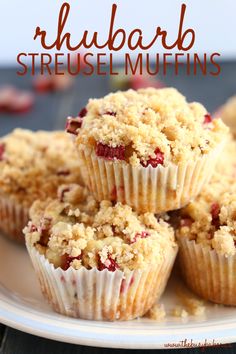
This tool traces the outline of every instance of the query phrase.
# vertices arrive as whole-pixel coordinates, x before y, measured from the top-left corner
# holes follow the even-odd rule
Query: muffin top
[[[56,197],[58,186],[64,183],[70,183],[81,181],[80,172],[77,155],[73,144],[69,136],[63,132],[46,132],[42,131],[36,132],[32,132],[27,130],[17,129],[10,134],[0,139],[0,192],[27,206],[31,205],[36,199],[44,199],[50,197]]]
[[[125,161],[134,165],[139,165],[156,167],[160,165],[166,165],[171,162],[175,164],[188,161],[190,159],[197,158],[212,151],[224,138],[227,129],[221,119],[212,119],[203,106],[199,103],[188,103],[183,95],[173,88],[156,89],[149,88],[136,91],[130,90],[123,92],[112,93],[100,99],[91,99],[86,107],[82,110],[77,118],[68,117],[67,131],[76,135],[76,143],[79,148],[94,151],[99,157],[120,162]]]
[[[233,96],[221,107],[220,111],[219,111],[222,117],[222,120],[231,128],[233,133],[235,134],[236,132],[236,96]]]
[[[177,231],[177,238],[186,238],[210,247],[220,254],[227,256],[236,254],[235,241],[236,243],[236,185],[235,178],[225,175],[219,173],[215,173],[214,177],[208,186],[202,191],[201,195],[197,197],[195,201],[191,203],[181,211],[181,218],[179,227]]]
[[[114,205],[108,201],[96,202],[87,190],[78,185],[72,184],[59,187],[58,198],[54,200],[36,201],[31,208],[30,213],[31,220],[24,231],[27,244],[34,246],[42,254],[56,267],[60,267],[65,270],[71,266],[76,269],[83,267],[90,269],[95,267],[99,270],[107,269],[112,272],[118,269],[125,271],[137,269],[142,269],[151,264],[162,262],[165,256],[172,247],[176,248],[173,229],[162,219],[157,220],[154,214],[148,213],[138,215],[129,206],[118,203]]]
[[[225,145],[223,150],[218,159],[216,166],[216,171],[222,174],[231,176],[232,177],[236,177],[236,142],[233,138],[231,134],[229,134]]]

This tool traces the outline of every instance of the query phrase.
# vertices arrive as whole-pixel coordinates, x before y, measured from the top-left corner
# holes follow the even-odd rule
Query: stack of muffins
[[[66,130],[74,139],[62,132],[50,133],[35,133],[19,130],[0,140],[0,228],[7,234],[19,239],[22,223],[28,223],[24,230],[26,246],[39,279],[43,293],[55,310],[65,315],[87,319],[102,320],[129,320],[144,315],[160,297],[165,288],[179,248],[179,260],[184,278],[191,289],[200,296],[218,303],[236,305],[236,281],[233,274],[236,269],[236,185],[234,181],[234,161],[235,143],[229,136],[228,129],[219,118],[213,119],[200,103],[190,103],[175,89],[149,89],[136,91],[118,92],[99,99],[90,100],[78,117],[68,117]]]

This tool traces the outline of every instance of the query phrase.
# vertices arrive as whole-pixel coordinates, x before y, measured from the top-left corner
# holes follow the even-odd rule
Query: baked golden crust
[[[66,133],[58,131],[54,132],[46,132],[44,131],[32,132],[28,130],[16,129],[10,134],[0,139],[0,146],[2,146],[2,152],[0,160],[0,194],[3,194],[29,207],[36,199],[43,199],[56,196],[58,186],[65,183],[81,182],[80,170],[76,152],[73,143],[70,138]]]
[[[102,148],[106,147],[121,150],[117,151],[112,150],[111,155],[113,154],[117,157],[118,153],[122,154],[122,159],[134,165],[145,164],[152,159],[156,159],[156,151],[163,154],[163,161],[161,161],[164,166],[171,162],[178,164],[178,163],[199,157],[212,151],[224,138],[227,128],[220,119],[211,119],[206,110],[200,103],[188,103],[183,95],[173,88],[155,89],[150,88],[136,91],[130,90],[123,92],[112,93],[100,99],[91,99],[86,108],[86,113],[80,121],[77,131],[78,135],[76,139],[76,143],[79,149],[87,148],[96,149],[98,144],[102,144]]]

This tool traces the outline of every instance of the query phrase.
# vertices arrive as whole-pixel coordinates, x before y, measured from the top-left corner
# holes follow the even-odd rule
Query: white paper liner
[[[126,275],[122,271],[118,270],[111,272],[107,270],[99,271],[96,269],[88,270],[84,267],[78,270],[71,267],[66,271],[59,268],[55,269],[53,265],[48,262],[44,255],[40,255],[34,247],[27,245],[27,248],[37,275],[39,279],[42,291],[44,295],[52,306],[55,311],[68,316],[91,320],[106,320],[110,321],[119,320],[129,320],[144,315],[161,295],[164,290],[174,263],[178,248],[177,246],[174,248],[170,247],[166,254],[166,258],[162,264],[151,266],[145,270],[135,270]]]
[[[24,236],[22,230],[26,225],[29,219],[29,209],[26,207],[7,197],[0,194],[0,230],[8,237],[13,240],[23,243],[25,242]]]
[[[79,158],[81,163],[83,176],[86,184],[97,200],[109,200],[121,202],[130,206],[139,212],[148,212],[159,213],[180,208],[184,206],[197,196],[203,187],[209,180],[213,173],[217,159],[224,145],[222,142],[214,151],[195,160],[187,163],[176,165],[172,164],[166,167],[160,165],[156,168],[139,166],[135,167],[124,162],[115,162],[97,157],[95,153],[89,149],[79,149]]]
[[[236,256],[231,256],[227,257],[219,254],[214,250],[200,244],[196,244],[194,240],[190,241],[186,239],[181,239],[179,242],[180,249],[179,258],[182,274],[187,284],[196,294],[205,299],[220,304],[236,306]]]

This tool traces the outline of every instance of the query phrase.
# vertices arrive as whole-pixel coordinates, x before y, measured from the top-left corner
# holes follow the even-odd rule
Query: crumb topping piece
[[[45,199],[49,197],[56,197],[58,186],[65,183],[81,182],[80,169],[75,148],[70,136],[63,132],[46,132],[44,131],[32,132],[28,130],[16,129],[10,134],[0,139],[0,193],[6,194],[10,197],[28,206],[32,204],[35,199]]]
[[[108,201],[96,202],[86,189],[78,185],[73,184],[60,187],[57,200],[36,201],[29,212],[31,220],[24,231],[27,242],[36,247],[56,267],[61,267],[66,270],[70,265],[76,269],[83,266],[89,269],[95,267],[99,270],[107,269],[112,272],[117,269],[126,270],[142,269],[151,264],[156,264],[163,261],[166,253],[172,247],[177,247],[175,242],[173,229],[162,219],[157,220],[154,214],[148,213],[138,215],[129,206],[118,203],[114,205]]]
[[[222,119],[232,130],[235,135],[236,131],[236,96],[233,96],[223,105],[219,112],[222,117]]]
[[[210,247],[220,254],[227,256],[236,255],[236,186],[235,177],[224,175],[216,172],[210,183],[195,200],[181,211],[182,218],[177,233],[177,238],[187,238]]]
[[[122,160],[133,165],[142,165],[146,167],[150,165],[155,168],[159,165],[166,165],[171,162],[176,163],[185,162],[190,159],[197,158],[212,151],[223,139],[228,129],[220,119],[213,119],[199,102],[188,103],[183,95],[173,88],[167,88],[159,89],[149,88],[136,91],[130,90],[123,92],[112,93],[100,99],[91,99],[86,107],[86,113],[83,117],[81,127],[76,130],[76,142],[79,149],[87,148],[95,152],[97,156],[113,160],[118,162]],[[78,125],[82,117],[77,117]]]

